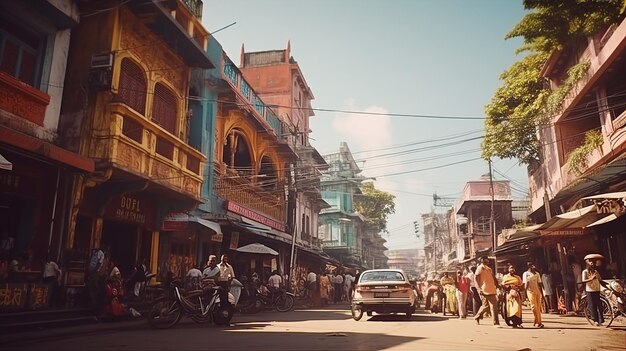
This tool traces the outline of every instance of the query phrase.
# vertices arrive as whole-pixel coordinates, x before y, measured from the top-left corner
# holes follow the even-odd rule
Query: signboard
[[[237,232],[232,232],[231,234],[231,238],[229,248],[232,250],[234,250],[238,248],[239,233]]]
[[[285,224],[268,217],[260,214],[250,209],[244,207],[232,201],[228,201],[227,206],[227,210],[253,220],[262,224],[283,232],[285,232]]]
[[[584,233],[584,229],[566,229],[562,230],[540,230],[541,235],[544,236],[576,236],[583,235]]]
[[[125,195],[113,197],[107,206],[105,213],[105,218],[149,226],[153,225],[154,221],[154,201],[152,201],[147,197],[137,194],[127,194]]]
[[[50,291],[50,286],[47,284],[40,284],[36,283],[31,285],[31,289],[28,301],[28,308],[32,310],[36,310],[47,309],[49,305],[51,296]]]
[[[19,310],[24,309],[27,301],[28,285],[27,283],[7,283],[0,286],[0,311],[8,311]]]
[[[161,227],[161,231],[186,231],[188,227],[189,219],[189,215],[185,213],[179,212],[172,212],[164,217]]]

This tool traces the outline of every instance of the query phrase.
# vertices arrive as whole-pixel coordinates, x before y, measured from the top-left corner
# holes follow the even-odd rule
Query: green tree
[[[376,189],[372,182],[363,183],[360,187],[362,194],[355,196],[354,207],[356,211],[365,217],[367,227],[374,228],[380,231],[386,232],[388,215],[395,213],[395,196],[389,193]]]
[[[502,84],[496,91],[489,104],[486,105],[485,136],[482,145],[482,155],[486,160],[493,157],[506,158],[516,158],[520,163],[529,165],[539,160],[540,145],[536,135],[536,127],[553,109],[547,109],[547,103],[560,104],[561,99],[550,98],[551,92],[546,86],[540,72],[551,53],[578,39],[591,35],[613,23],[618,23],[625,17],[626,1],[622,0],[523,0],[524,8],[529,11],[513,29],[506,35],[505,39],[523,37],[524,43],[517,53],[525,53],[524,57],[516,62],[501,75]],[[559,91],[558,97],[565,96],[564,91]]]

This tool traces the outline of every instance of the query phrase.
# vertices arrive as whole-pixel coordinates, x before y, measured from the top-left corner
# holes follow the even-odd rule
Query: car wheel
[[[352,316],[355,321],[359,321],[362,317],[363,315],[363,310],[357,305],[353,303],[351,305],[351,312]]]

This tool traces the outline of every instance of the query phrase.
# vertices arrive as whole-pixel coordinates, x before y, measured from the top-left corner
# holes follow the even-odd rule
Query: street
[[[0,336],[0,349],[7,350],[275,350],[545,350],[623,350],[626,346],[626,325],[624,320],[617,320],[616,326],[609,329],[592,327],[581,317],[552,315],[544,314],[545,329],[533,329],[530,311],[524,310],[525,329],[513,329],[507,326],[493,327],[487,319],[477,326],[471,317],[465,320],[419,311],[408,321],[401,315],[364,317],[360,322],[352,320],[346,304],[316,309],[304,309],[285,313],[269,312],[252,315],[236,315],[230,327],[197,324],[186,318],[169,330],[155,330],[150,328],[144,319],[123,322],[98,324],[16,333]]]

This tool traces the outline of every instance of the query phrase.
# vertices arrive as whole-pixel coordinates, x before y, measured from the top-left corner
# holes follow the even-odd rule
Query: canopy
[[[539,226],[536,230],[544,231],[574,229],[582,229],[610,215],[609,214],[603,213],[598,213],[595,204],[580,209],[557,215]]]
[[[626,191],[621,191],[623,192],[618,192],[608,193],[590,196],[587,197],[583,197],[582,200],[593,199],[619,199],[626,198]]]
[[[12,171],[12,163],[6,159],[3,155],[0,154],[0,169]]]
[[[278,255],[278,252],[262,244],[258,243],[253,243],[237,248],[236,251],[241,252],[247,253],[262,254]]]

